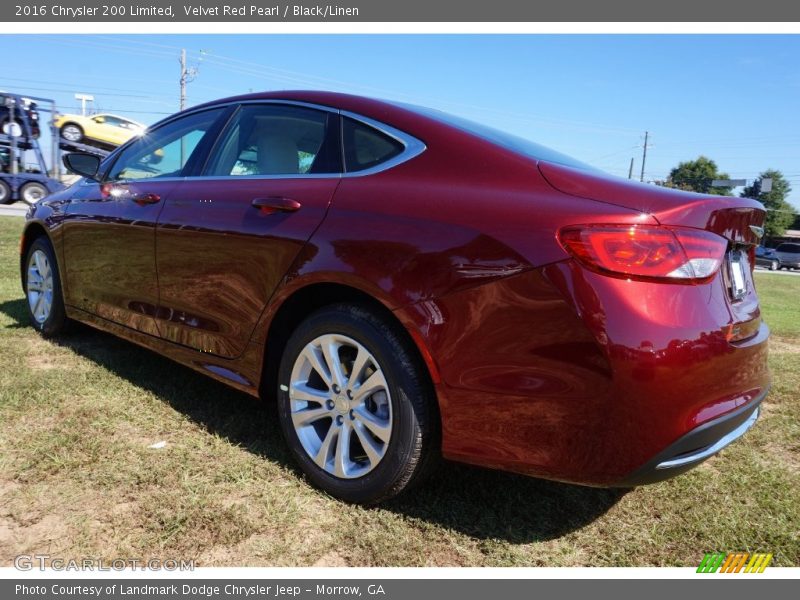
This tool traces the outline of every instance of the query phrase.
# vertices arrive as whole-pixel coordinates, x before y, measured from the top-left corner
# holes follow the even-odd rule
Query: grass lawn
[[[758,426],[740,441],[692,472],[668,482],[627,492],[584,488],[456,465],[446,465],[437,478],[412,495],[376,509],[347,506],[309,487],[290,462],[270,407],[131,344],[83,327],[56,343],[44,341],[29,327],[17,272],[20,218],[0,218],[0,565],[8,567],[16,554],[46,553],[59,558],[194,558],[199,565],[413,566],[417,565],[566,566],[697,565],[706,551],[774,552],[774,565],[800,566],[800,278],[761,273],[756,275],[766,318],[774,331],[770,356],[775,381]],[[148,447],[166,440],[161,450]]]

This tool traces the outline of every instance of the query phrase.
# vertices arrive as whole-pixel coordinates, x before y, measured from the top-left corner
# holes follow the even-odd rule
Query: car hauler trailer
[[[0,133],[0,204],[8,204],[18,200],[31,204],[56,191],[63,189],[64,185],[61,180],[61,150],[77,151],[95,154],[102,158],[107,155],[108,151],[84,144],[70,143],[60,138],[59,133],[52,125],[53,119],[57,114],[55,102],[51,99],[6,92],[0,92],[4,105],[4,116]],[[38,120],[38,111],[49,113],[49,121],[51,152],[51,164],[49,169],[39,141],[40,123],[33,122],[32,115]],[[26,162],[29,153],[33,155],[34,161]]]

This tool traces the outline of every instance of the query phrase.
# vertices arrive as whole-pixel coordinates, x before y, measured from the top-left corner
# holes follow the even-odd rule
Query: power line
[[[102,95],[112,97],[121,97],[143,99],[150,99],[154,98],[153,96],[130,94],[115,93],[105,92],[101,92]],[[41,87],[34,87],[26,86],[27,90],[52,92],[73,93],[74,89],[53,88]],[[150,100],[153,102],[167,104],[166,102],[154,100]],[[1,80],[6,78],[0,78]]]
[[[252,62],[214,54],[202,51],[198,56],[207,64],[223,70],[253,77],[274,81],[282,81],[314,86],[332,84],[339,87],[362,89],[380,93],[409,98],[416,100],[418,96],[397,91],[393,91],[327,78],[309,75]],[[541,121],[561,125],[571,125],[586,126],[609,132],[624,133],[630,133],[635,131],[621,128],[579,121],[548,118],[536,115],[515,113],[490,108],[438,99],[428,98],[436,102],[497,114],[497,115],[529,122]]]
[[[0,76],[0,79],[8,81],[13,81],[47,85],[53,85],[53,80],[46,80],[22,78],[17,78],[4,76]],[[94,83],[89,84],[80,84],[81,87],[85,85],[91,85],[93,91],[98,91],[102,90],[104,94],[106,90],[116,92],[139,92],[140,90],[125,88],[118,88],[99,86]],[[153,79],[143,79],[140,81],[147,81],[153,83]],[[136,97],[155,97],[151,95],[145,96],[140,95]],[[70,76],[71,83],[75,79]],[[132,80],[126,78],[127,82]],[[102,80],[104,79],[97,78],[97,80]]]

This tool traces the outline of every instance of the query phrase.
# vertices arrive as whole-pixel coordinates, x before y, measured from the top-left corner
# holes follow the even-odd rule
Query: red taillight
[[[566,227],[559,232],[559,239],[564,248],[584,265],[592,270],[613,276],[636,279],[666,280],[678,283],[695,283],[708,280],[718,271],[727,249],[727,240],[717,235],[703,230],[646,225],[584,225]]]

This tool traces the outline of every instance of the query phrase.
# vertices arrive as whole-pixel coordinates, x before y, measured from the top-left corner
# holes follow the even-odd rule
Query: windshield
[[[469,133],[511,151],[530,158],[586,170],[598,170],[593,167],[576,159],[524,138],[460,117],[437,110],[404,103],[395,103],[395,104]]]

